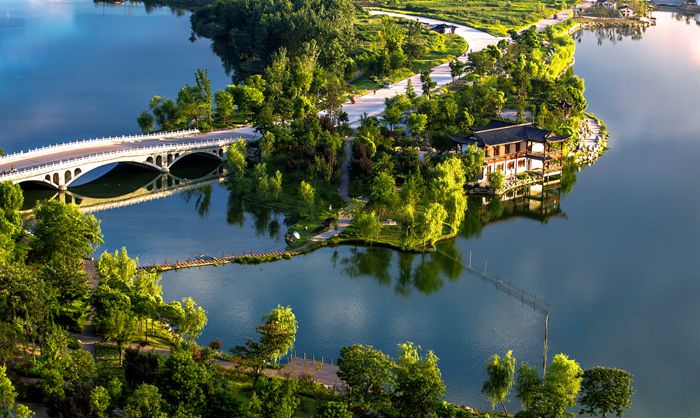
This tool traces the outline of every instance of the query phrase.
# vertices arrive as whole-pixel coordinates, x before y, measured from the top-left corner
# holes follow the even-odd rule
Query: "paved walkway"
[[[323,362],[299,358],[293,358],[279,370],[271,369],[266,369],[263,373],[268,376],[287,377],[287,376],[299,378],[304,376],[308,376],[313,380],[333,389],[340,391],[344,384],[337,374],[339,369],[338,366]]]
[[[347,227],[349,227],[352,221],[352,216],[348,215],[339,215],[337,222],[337,228],[331,228],[327,231],[315,236],[310,239],[311,242],[319,242],[327,240],[336,236],[343,232]]]

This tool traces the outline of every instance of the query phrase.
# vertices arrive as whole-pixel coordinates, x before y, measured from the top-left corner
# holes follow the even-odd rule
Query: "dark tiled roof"
[[[473,129],[473,133],[472,138],[482,145],[491,146],[522,141],[528,141],[541,143],[550,142],[561,142],[569,137],[558,136],[549,131],[537,128],[531,123],[519,124],[515,124],[503,121],[491,120],[489,123],[481,127]]]

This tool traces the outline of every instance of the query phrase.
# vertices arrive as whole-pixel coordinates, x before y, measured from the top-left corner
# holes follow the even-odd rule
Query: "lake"
[[[329,248],[286,261],[254,266],[235,265],[168,272],[162,280],[166,300],[192,296],[208,311],[209,321],[200,342],[221,339],[228,348],[253,336],[263,314],[278,304],[293,306],[300,324],[295,351],[333,359],[344,344],[365,343],[394,354],[397,344],[409,340],[437,353],[451,400],[486,409],[487,403],[480,391],[487,357],[513,348],[516,358],[541,367],[545,316],[539,311],[463,270],[471,255],[473,263],[532,293],[550,306],[549,355],[565,352],[586,368],[598,365],[621,367],[634,373],[636,393],[630,417],[700,417],[700,362],[696,355],[700,331],[694,320],[700,317],[700,199],[698,192],[700,135],[700,26],[665,12],[656,14],[659,23],[635,39],[610,32],[583,31],[577,48],[575,71],[585,79],[590,110],[607,122],[610,150],[593,166],[580,171],[570,193],[552,191],[546,198],[547,215],[531,210],[529,201],[484,204],[472,199],[462,233],[456,240],[441,244],[434,255],[412,255],[379,248]],[[0,135],[0,146],[10,150],[72,138],[136,131],[135,117],[154,93],[173,96],[199,66],[209,69],[215,88],[227,84],[228,78],[206,42],[190,43],[187,18],[159,8],[147,14],[142,7],[101,7],[88,2],[68,3],[10,1],[0,7],[0,105],[6,129]],[[105,251],[125,247],[146,262],[282,248],[285,218],[266,208],[251,207],[231,196],[224,184],[214,180],[197,188],[161,199],[97,213],[105,234]],[[108,175],[81,192],[95,195],[100,187],[132,189],[153,181],[155,174],[134,174],[127,177]]]

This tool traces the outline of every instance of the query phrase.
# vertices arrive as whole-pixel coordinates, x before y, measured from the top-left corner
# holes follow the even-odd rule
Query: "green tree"
[[[262,417],[271,418],[291,418],[294,414],[300,402],[297,392],[297,381],[293,379],[266,378],[256,391],[253,400],[251,400],[251,409]]]
[[[389,356],[370,346],[358,344],[341,348],[338,363],[338,376],[348,387],[347,399],[349,404],[372,412],[378,412],[390,405],[390,398],[389,393],[393,386],[393,378],[392,369],[394,365]]]
[[[149,107],[153,113],[156,122],[161,130],[166,130],[173,129],[174,125],[174,122],[178,115],[178,107],[171,99],[164,100],[159,96],[154,96],[149,103]]]
[[[265,351],[269,353],[269,357],[276,362],[288,353],[293,347],[295,341],[298,325],[295,314],[289,306],[285,307],[278,305],[263,317],[264,324],[257,329],[261,336],[260,343],[265,347]]]
[[[6,368],[4,365],[0,367],[0,416],[4,417],[23,418],[29,418],[35,415],[25,406],[20,404],[16,404],[17,393],[12,383],[6,375]]]
[[[497,403],[500,403],[505,413],[508,414],[505,404],[506,399],[514,382],[516,360],[513,356],[510,349],[502,360],[498,354],[493,354],[489,359],[486,366],[487,379],[483,385],[482,392],[487,396],[494,410]]]
[[[432,245],[442,236],[443,228],[448,215],[447,212],[440,203],[435,202],[430,204],[420,213],[416,220],[417,225],[415,229],[417,236],[424,246],[427,245]]]
[[[240,140],[230,145],[227,151],[227,162],[233,170],[233,174],[239,178],[243,176],[247,167],[247,144],[245,140]]]
[[[431,416],[434,412],[439,401],[445,395],[445,386],[438,365],[438,358],[431,350],[422,358],[419,353],[420,348],[408,342],[399,346],[399,356],[396,371],[396,384],[395,405],[401,416],[418,418]]]
[[[361,237],[368,240],[375,240],[381,232],[381,223],[378,217],[374,211],[357,210],[353,217],[353,226]]]
[[[517,374],[516,395],[521,401],[524,409],[529,410],[533,403],[534,398],[541,384],[538,371],[527,363],[522,363],[519,368]]]
[[[501,171],[496,170],[488,175],[488,181],[492,189],[497,192],[503,189],[505,176]]]
[[[571,416],[571,414],[566,409],[575,405],[577,396],[579,392],[581,385],[583,371],[576,361],[569,359],[565,354],[558,354],[553,357],[552,362],[548,370],[538,391],[535,392],[531,401],[530,410],[541,416],[557,418]]]
[[[216,388],[208,395],[204,412],[203,417],[208,418],[231,417],[236,417],[241,416],[241,403],[236,396],[236,392],[235,389],[230,387],[226,384]]]
[[[34,238],[31,245],[32,249],[32,254],[37,260],[45,262],[49,260],[60,258],[64,260],[77,261],[89,257],[94,251],[96,246],[103,242],[99,222],[93,215],[81,213],[76,206],[64,204],[53,200],[39,202],[34,211],[35,218],[31,227]]]
[[[370,187],[370,196],[372,200],[372,203],[379,213],[381,217],[385,216],[391,209],[395,208],[399,201],[399,197],[394,178],[389,172],[382,171],[374,178]]]
[[[188,343],[193,344],[201,334],[203,329],[207,322],[207,318],[206,311],[201,306],[197,306],[195,300],[189,297],[186,297],[181,301],[184,308],[184,317],[180,325],[179,330],[181,334]]]
[[[452,81],[454,84],[455,79],[461,76],[464,72],[466,68],[466,64],[456,58],[455,58],[449,63],[451,78],[452,76]]]
[[[135,390],[128,399],[124,411],[124,416],[127,418],[162,418],[166,416],[165,414],[161,412],[163,401],[161,394],[159,392],[158,387],[148,384],[142,384]]]
[[[457,231],[462,220],[467,206],[467,199],[464,192],[465,179],[466,175],[464,171],[463,163],[456,155],[452,154],[434,167],[431,173],[432,177],[429,189],[435,201],[440,203],[447,213],[447,217],[446,222],[452,227],[453,231]]]
[[[323,404],[318,408],[317,413],[318,418],[353,418],[353,414],[349,411],[347,405],[342,402],[336,401],[330,401]]]
[[[483,149],[473,144],[468,146],[466,150],[459,154],[463,165],[467,182],[473,182],[478,180],[483,171],[483,164],[485,155]]]
[[[137,122],[142,133],[149,133],[154,130],[155,120],[152,114],[147,111],[142,111],[137,118]]]
[[[101,386],[97,386],[92,389],[90,396],[90,407],[93,414],[100,418],[108,417],[107,411],[110,405],[111,400],[109,393],[107,389]]]
[[[420,138],[427,127],[428,119],[427,115],[420,113],[412,113],[407,120],[407,124],[411,133],[415,137]]]
[[[0,365],[4,365],[15,356],[17,351],[18,337],[19,337],[16,328],[11,323],[5,322],[0,322]],[[3,297],[6,296],[7,292],[3,292]]]
[[[104,334],[105,338],[115,341],[117,347],[119,359],[119,364],[121,364],[123,351],[124,346],[132,341],[136,334],[137,330],[137,320],[132,312],[114,308],[109,310],[104,318],[100,322],[100,328]]]
[[[619,417],[623,416],[625,409],[631,408],[632,405],[631,398],[634,392],[632,385],[632,375],[628,372],[624,370],[613,368],[596,367],[584,371],[581,386],[581,393],[579,399],[579,403],[582,407],[580,413],[593,416],[600,416],[604,418],[609,414],[613,414]]]
[[[315,202],[315,191],[312,185],[302,180],[300,184],[299,194],[301,198],[304,208],[309,211],[313,211],[314,206]]]
[[[430,75],[430,70],[426,70],[420,73],[420,78],[422,85],[422,90],[423,94],[429,98],[431,98],[431,93],[433,89],[437,86],[437,82],[433,81]]]
[[[158,386],[165,400],[172,406],[171,410],[176,410],[178,405],[188,409],[195,409],[203,405],[206,399],[206,391],[211,379],[211,377],[205,366],[198,363],[194,360],[190,351],[186,350],[177,350],[167,357],[159,369]]]
[[[214,101],[216,105],[215,116],[217,120],[221,125],[228,126],[231,122],[235,109],[233,96],[226,90],[220,90],[215,93],[214,97]]]

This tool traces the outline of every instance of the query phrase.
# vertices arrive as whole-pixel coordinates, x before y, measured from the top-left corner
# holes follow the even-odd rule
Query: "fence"
[[[484,262],[483,268],[472,265],[472,254],[470,250],[468,263],[466,266],[461,260],[440,251],[441,255],[458,263],[466,270],[468,274],[474,273],[481,278],[484,283],[490,283],[499,290],[511,297],[515,299],[520,300],[523,305],[531,307],[535,311],[548,316],[550,312],[550,305],[536,295],[514,284],[509,280],[505,280],[498,275],[492,276],[487,273],[488,262]]]

